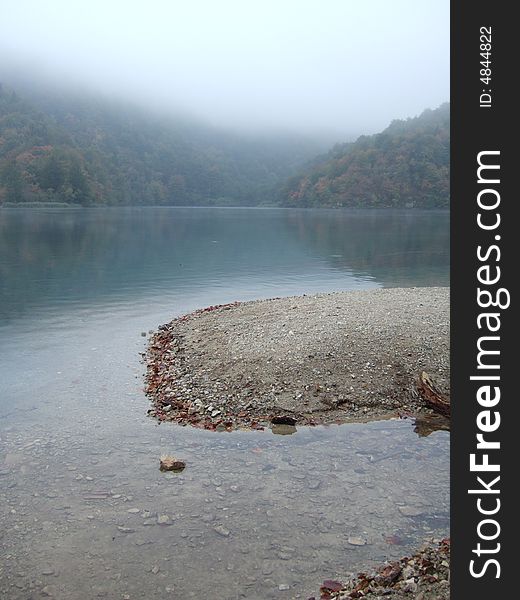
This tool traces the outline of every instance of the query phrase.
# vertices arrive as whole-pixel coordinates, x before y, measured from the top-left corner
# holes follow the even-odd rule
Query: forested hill
[[[390,207],[445,208],[449,207],[450,108],[447,102],[435,110],[426,110],[418,117],[402,121],[396,120],[380,134],[359,137],[355,142],[337,146],[326,155],[315,160],[300,174],[291,178],[281,189],[279,199],[281,205],[296,207]]]
[[[318,144],[293,136],[240,136],[189,120],[148,114],[136,108],[123,107],[97,98],[43,93],[19,93],[0,83],[0,203],[56,201],[88,205],[254,205],[273,202],[274,192],[285,180],[320,150]]]
[[[319,145],[307,139],[287,136],[247,136],[235,134],[190,120],[150,114],[91,96],[25,89],[20,94],[0,83],[0,203],[47,202],[65,202],[83,205],[241,205],[276,204],[295,207],[447,207],[449,203],[449,104],[425,112],[417,118],[394,122],[380,134],[361,137],[355,142],[335,146],[329,153],[309,161],[321,150]]]

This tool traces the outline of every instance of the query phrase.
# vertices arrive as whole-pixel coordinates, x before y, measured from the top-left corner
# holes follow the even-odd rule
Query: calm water
[[[393,421],[300,430],[292,436],[247,432],[217,434],[157,424],[146,417],[148,403],[142,392],[142,366],[139,355],[147,344],[141,333],[194,308],[222,302],[324,291],[375,287],[449,285],[449,226],[447,213],[225,209],[148,209],[0,211],[0,547],[0,596],[13,599],[51,597],[78,600],[98,597],[123,599],[196,598],[230,599],[306,598],[316,592],[323,578],[340,577],[376,561],[406,554],[427,538],[447,533],[449,504],[448,434],[440,431],[419,439],[408,421]],[[159,473],[158,458],[163,451],[186,458],[189,467],[180,475]],[[363,538],[365,546],[351,545],[348,538]]]

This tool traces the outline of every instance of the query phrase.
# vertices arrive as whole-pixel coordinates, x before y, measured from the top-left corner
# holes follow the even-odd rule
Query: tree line
[[[57,201],[83,205],[253,205],[274,203],[274,190],[317,152],[319,146],[312,141],[295,136],[261,137],[241,136],[187,119],[149,114],[135,107],[118,105],[95,98],[38,94],[28,99],[11,89],[0,85],[0,202],[50,202]]]
[[[280,189],[279,200],[284,206],[303,207],[367,207],[385,208],[392,207],[447,208],[449,204],[450,132],[450,115],[449,104],[445,103],[435,110],[426,110],[418,117],[405,120],[396,120],[380,134],[359,137],[355,142],[336,146],[327,154],[316,159],[298,174],[288,180]]]
[[[191,120],[148,114],[134,107],[111,104],[95,97],[37,93],[22,98],[16,91],[0,84],[0,203],[63,202],[79,205],[204,205],[237,206],[274,205],[293,207],[447,207],[449,203],[449,104],[427,111],[417,118],[394,122],[380,134],[360,137],[356,142],[337,145],[325,155],[316,156],[320,145],[305,138],[294,136],[250,136],[234,134]]]

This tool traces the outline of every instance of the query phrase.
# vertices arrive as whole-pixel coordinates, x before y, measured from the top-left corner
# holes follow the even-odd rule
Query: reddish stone
[[[325,580],[322,584],[320,590],[327,590],[333,592],[337,592],[343,589],[343,585],[341,582],[334,580]]]

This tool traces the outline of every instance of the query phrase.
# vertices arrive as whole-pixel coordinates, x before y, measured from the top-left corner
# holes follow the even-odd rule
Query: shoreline
[[[292,211],[311,211],[350,212],[389,212],[396,213],[400,212],[407,213],[411,211],[415,213],[437,213],[450,214],[450,208],[436,207],[429,208],[423,207],[352,207],[338,206],[334,207],[326,206],[288,206],[261,204],[257,205],[225,205],[211,204],[189,205],[156,205],[152,204],[148,205],[130,204],[126,205],[106,204],[89,204],[85,205],[65,202],[34,202],[30,201],[21,203],[5,202],[0,205],[0,209],[14,209],[51,208],[106,209],[141,209],[206,209],[245,210],[269,210]]]
[[[421,548],[410,557],[406,556],[396,561],[389,561],[381,565],[377,569],[360,573],[344,582],[333,580],[326,580],[321,584],[319,596],[320,600],[348,600],[368,597],[372,600],[380,600],[389,597],[395,600],[450,600],[450,574],[451,542],[450,537],[424,544]],[[314,596],[308,600],[317,600],[318,596]]]
[[[417,378],[422,371],[428,372],[443,392],[449,397],[449,288],[384,288],[375,290],[343,292],[264,300],[207,307],[177,318],[162,326],[150,339],[146,354],[146,392],[154,406],[148,413],[157,419],[211,430],[228,431],[239,428],[262,429],[274,423],[278,426],[316,425],[430,414],[417,390]]]

